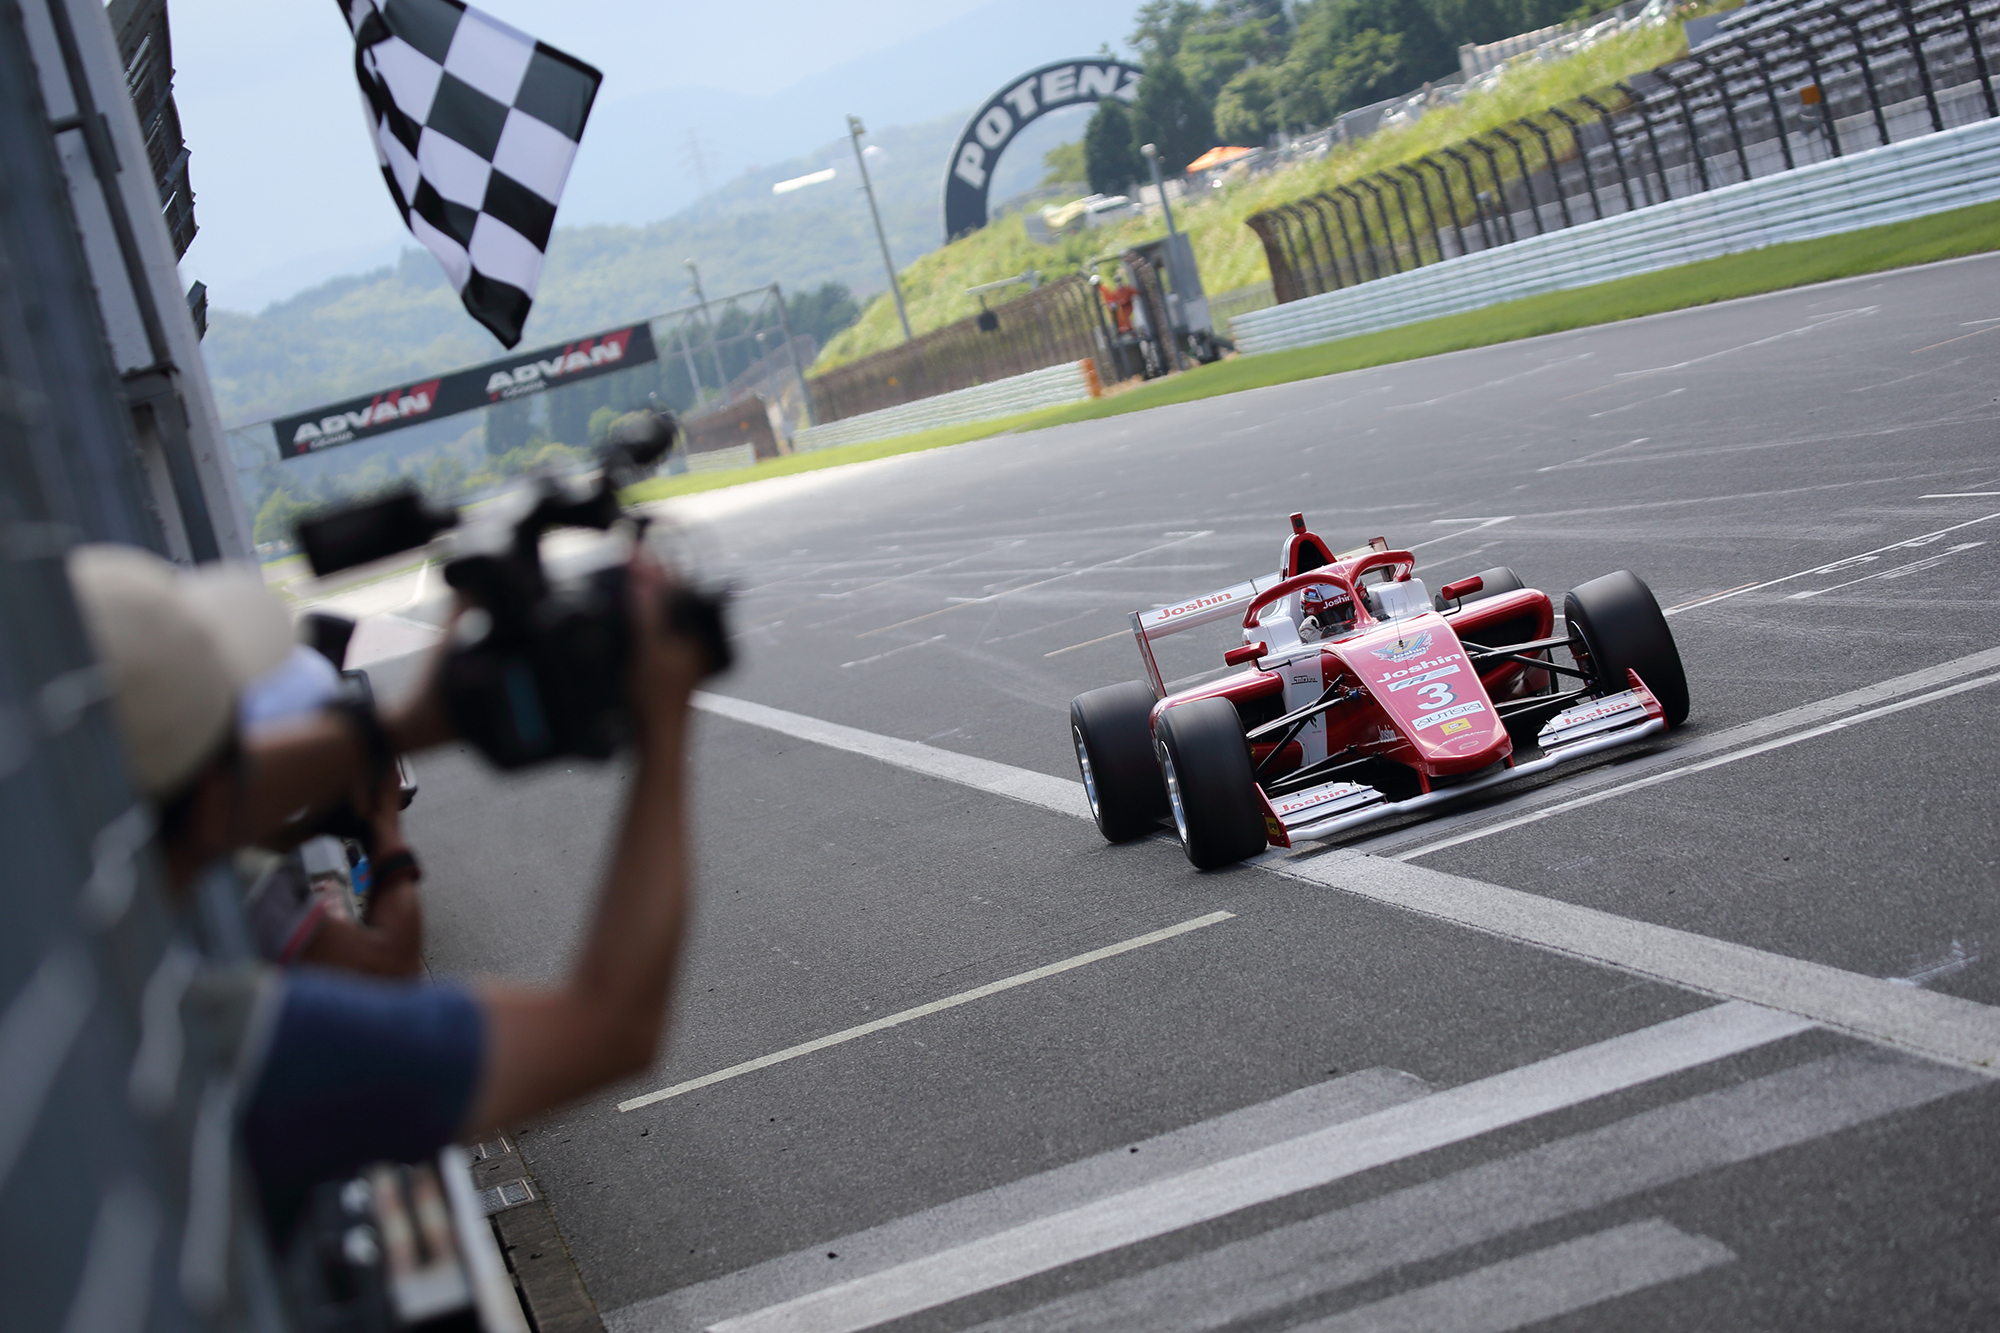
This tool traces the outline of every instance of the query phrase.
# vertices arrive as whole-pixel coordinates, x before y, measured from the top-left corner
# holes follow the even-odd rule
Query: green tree
[[[465,465],[458,459],[449,455],[445,455],[432,460],[425,472],[423,487],[426,495],[434,499],[449,499],[463,492],[466,486],[467,472]]]
[[[1190,26],[1182,35],[1175,62],[1197,92],[1212,103],[1230,79],[1247,68],[1282,61],[1289,47],[1290,33],[1282,10],[1273,8],[1267,13],[1246,6],[1238,10],[1219,5]]]
[[[860,317],[861,309],[846,284],[828,280],[815,289],[796,292],[787,301],[787,315],[794,334],[811,336],[822,347],[838,333],[851,325]]]
[[[1045,172],[1041,182],[1042,186],[1058,186],[1087,180],[1087,165],[1083,142],[1080,140],[1059,145],[1044,154],[1043,161]]]
[[[602,444],[613,422],[621,415],[617,409],[607,405],[600,407],[590,414],[587,425],[588,438],[593,446]]]
[[[282,543],[289,544],[293,541],[297,522],[316,508],[312,504],[296,499],[285,488],[278,488],[270,494],[258,511],[253,527],[253,541],[257,544]]]
[[[1191,0],[1145,0],[1135,16],[1135,29],[1128,39],[1129,44],[1148,61],[1173,59],[1179,52],[1183,36],[1187,29],[1201,18],[1203,13],[1201,6]]]
[[[1230,79],[1217,97],[1214,116],[1218,138],[1226,144],[1256,147],[1286,125],[1299,121],[1287,101],[1291,81],[1284,66],[1260,65],[1244,69]]]
[[[1133,142],[1135,148],[1148,142],[1157,146],[1163,175],[1180,176],[1188,163],[1214,145],[1214,130],[1211,105],[1190,85],[1177,66],[1170,59],[1149,63],[1139,85],[1132,112]]]
[[[526,399],[495,404],[486,409],[484,446],[489,455],[500,457],[526,444],[532,428],[531,401]]]
[[[1088,124],[1083,142],[1086,178],[1092,192],[1109,195],[1127,193],[1141,176],[1141,161],[1136,151],[1131,119],[1122,103],[1114,99],[1101,101]]]
[[[1291,93],[1285,109],[1306,123],[1325,124],[1348,110],[1413,90],[1425,81],[1449,77],[1457,68],[1456,45],[1420,0],[1312,0],[1297,11],[1298,26],[1284,65]]]

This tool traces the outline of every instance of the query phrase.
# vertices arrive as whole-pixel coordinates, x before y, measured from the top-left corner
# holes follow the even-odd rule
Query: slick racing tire
[[[1500,566],[1481,571],[1478,576],[1482,581],[1481,589],[1456,600],[1456,605],[1462,606],[1504,593],[1523,589],[1526,585],[1510,567]],[[1441,593],[1432,597],[1434,609],[1443,614],[1449,607]]]
[[[1111,843],[1128,841],[1150,832],[1169,812],[1165,787],[1154,755],[1150,715],[1155,698],[1147,684],[1136,681],[1090,691],[1073,699],[1070,711],[1072,738],[1089,804],[1100,832]]]
[[[1583,640],[1595,688],[1608,693],[1629,689],[1626,670],[1634,670],[1661,703],[1668,726],[1680,726],[1689,713],[1689,695],[1683,665],[1669,628],[1648,586],[1629,570],[1621,570],[1581,584],[1566,595],[1563,609],[1569,629]]]
[[[1156,729],[1159,766],[1177,832],[1190,863],[1203,870],[1219,868],[1258,854],[1268,845],[1262,809],[1257,797],[1252,763],[1239,715],[1228,699],[1207,698],[1180,705],[1162,713]]]

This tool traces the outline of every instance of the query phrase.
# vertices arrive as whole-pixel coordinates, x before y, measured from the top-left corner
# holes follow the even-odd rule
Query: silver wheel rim
[[[1080,729],[1073,726],[1072,732],[1074,744],[1088,803],[1093,817],[1101,826],[1102,820],[1098,791],[1095,784],[1093,768]]]
[[[1158,747],[1164,780],[1178,837],[1185,848],[1189,844],[1189,832],[1187,818],[1175,767],[1170,753],[1163,742]]]

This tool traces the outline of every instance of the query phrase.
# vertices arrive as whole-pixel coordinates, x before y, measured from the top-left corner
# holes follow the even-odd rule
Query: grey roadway
[[[1250,1150],[1373,1108],[1409,1147],[1301,1189],[1276,1184],[1237,1208],[903,1306],[894,1327],[1493,1328],[1991,1327],[2000,1320],[2000,1098],[1983,1077],[1815,1028],[1686,1058],[1571,1102],[1507,1101],[1542,1062],[1599,1042],[1649,1043],[1713,997],[1256,867],[1198,875],[1164,838],[1113,849],[1076,817],[710,713],[698,740],[700,899],[669,1051],[645,1078],[523,1131],[519,1145],[613,1327],[864,1327],[875,1317],[808,1305],[789,1324],[765,1307],[885,1267],[865,1292],[943,1291],[971,1268],[893,1269],[1015,1222],[1118,1193],[1115,1158],[1232,1164]],[[1618,786],[1615,766],[1356,844],[1432,870],[1974,1001],[2000,1006],[1993,687],[1981,684],[1752,755],[1729,729],[2000,645],[2000,258],[1894,273],[759,484],[680,505],[689,551],[737,582],[742,665],[719,692],[877,734],[1073,781],[1064,710],[1074,693],[1139,674],[1125,613],[1268,570],[1294,508],[1333,542],[1416,546],[1432,585],[1501,562],[1552,593],[1619,566],[1639,571],[1672,614],[1695,699],[1690,723],[1638,762],[1674,769],[1680,745],[1735,759],[1526,824],[1501,824],[1584,783]],[[507,779],[449,753],[424,760],[411,833],[427,858],[431,964],[440,971],[554,975],[584,919],[622,776],[583,764]],[[1231,918],[635,1110],[616,1102],[1219,910]],[[1423,1139],[1419,1110],[1488,1095],[1514,1109],[1455,1138]],[[1171,641],[1166,674],[1188,679],[1219,665],[1223,631]]]

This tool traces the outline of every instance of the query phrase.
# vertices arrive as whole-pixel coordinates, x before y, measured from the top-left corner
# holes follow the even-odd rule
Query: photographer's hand
[[[380,717],[393,749],[398,754],[412,753],[454,739],[455,733],[445,702],[443,686],[444,663],[449,653],[457,625],[466,608],[463,601],[456,602],[441,628],[442,636],[425,666],[418,686],[394,705],[380,710]]]
[[[490,982],[480,992],[488,1023],[488,1058],[465,1131],[478,1134],[580,1097],[650,1066],[658,1052],[685,925],[691,876],[685,790],[689,698],[707,662],[701,646],[666,628],[665,603],[673,585],[656,560],[642,551],[634,554],[630,567],[634,656],[629,686],[638,728],[638,761],[610,867],[580,956],[560,988],[539,991]]]
[[[328,916],[300,954],[302,962],[389,978],[415,979],[424,976],[422,953],[422,912],[417,890],[418,870],[401,833],[399,784],[393,771],[371,789],[365,782],[357,785],[349,800],[369,826],[373,845],[369,850],[376,881],[369,892],[366,922]]]

